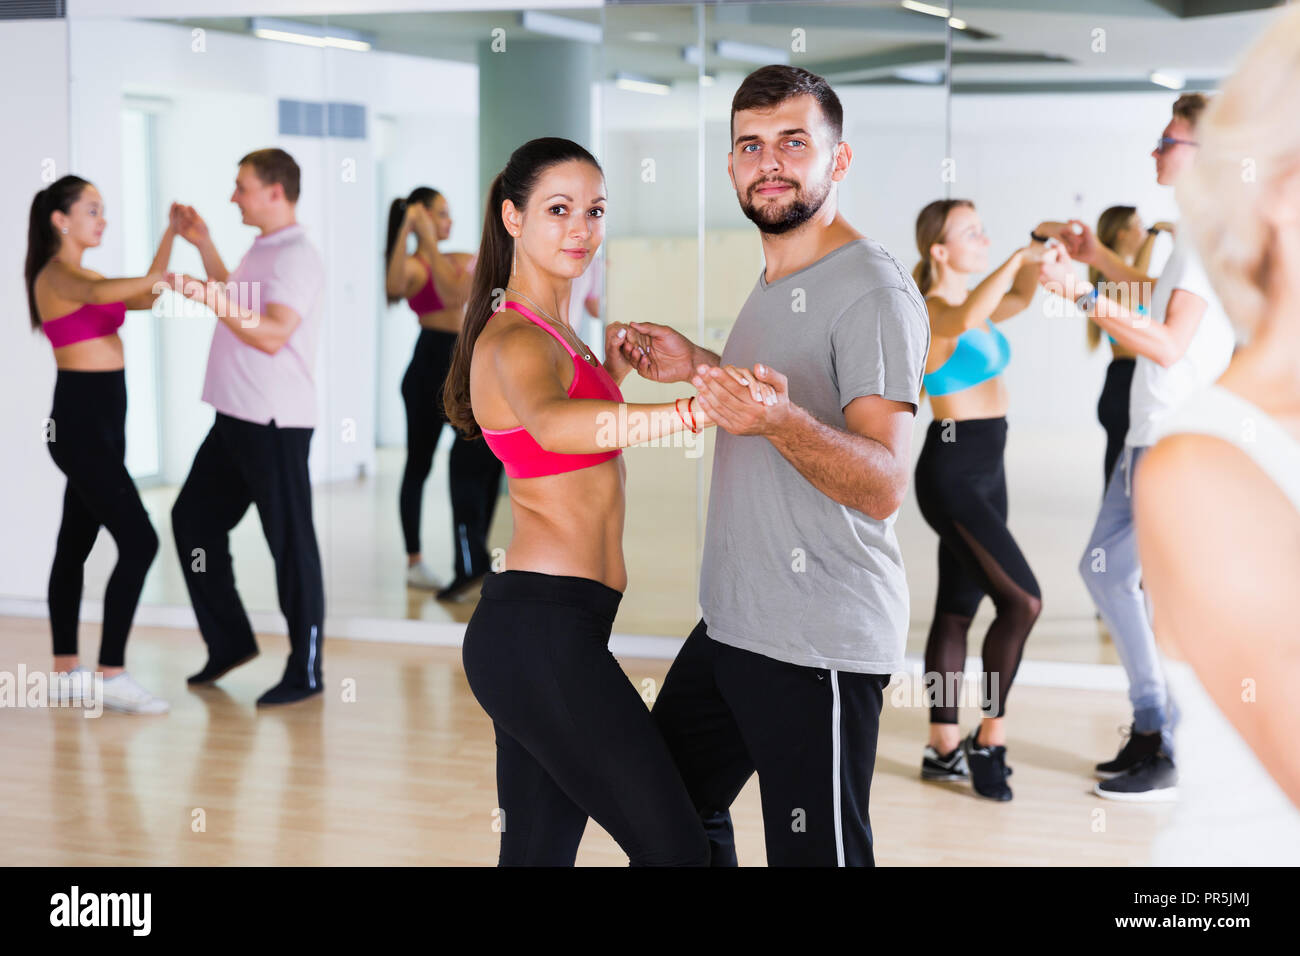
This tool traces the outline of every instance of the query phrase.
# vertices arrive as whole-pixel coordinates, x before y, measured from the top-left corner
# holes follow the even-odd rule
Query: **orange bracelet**
[[[688,401],[688,412],[691,418],[691,425],[690,427],[693,434],[698,434],[700,430],[695,418],[693,411],[693,402],[696,396],[691,396]]]

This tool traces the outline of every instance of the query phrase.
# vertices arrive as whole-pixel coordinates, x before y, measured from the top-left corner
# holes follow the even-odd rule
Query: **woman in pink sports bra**
[[[442,393],[461,326],[473,268],[473,257],[466,253],[442,253],[438,245],[450,236],[452,221],[446,197],[430,187],[421,186],[391,204],[385,253],[387,298],[390,305],[405,297],[421,328],[414,351],[400,386],[407,419],[407,457],[399,493],[399,512],[407,554],[407,587],[438,590],[438,600],[451,599],[479,580],[489,569],[487,538],[500,489],[501,463],[481,442],[470,441],[457,431],[448,460],[455,578],[443,588],[423,560],[420,534],[423,488],[432,467],[435,450],[446,419],[442,403]],[[406,255],[407,237],[413,232],[418,241],[413,255]]]
[[[699,816],[649,711],[606,645],[627,580],[622,548],[625,470],[620,448],[710,424],[697,402],[685,398],[656,404],[623,404],[618,384],[631,369],[618,345],[629,333],[625,325],[607,328],[605,361],[602,365],[573,331],[567,314],[572,280],[586,269],[604,237],[605,185],[599,165],[586,149],[568,140],[542,137],[519,146],[490,186],[475,279],[445,394],[449,420],[467,435],[482,435],[506,468],[515,531],[500,572],[488,575],[464,637],[463,661],[470,688],[493,721],[496,741],[502,865],[572,865],[588,817],[594,818],[623,848],[634,865],[708,865],[709,847]]]
[[[126,398],[123,345],[117,333],[127,310],[149,309],[172,276],[165,271],[176,232],[175,206],[148,275],[110,280],[80,265],[84,250],[99,245],[106,225],[103,200],[94,185],[69,174],[36,195],[31,208],[25,275],[32,329],[43,331],[53,347],[57,373],[47,437],[51,457],[67,478],[62,517],[48,589],[55,671],[59,673],[59,694],[70,704],[93,694],[93,673],[78,664],[78,630],[84,564],[103,525],[117,544],[118,559],[105,590],[99,668],[103,675],[102,700],[106,708],[145,714],[165,713],[169,705],[140,686],[124,669],[125,646],[144,580],[158,547],[158,539],[124,462]]]

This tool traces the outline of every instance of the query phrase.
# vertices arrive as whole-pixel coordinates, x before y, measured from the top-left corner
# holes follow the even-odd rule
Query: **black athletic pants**
[[[126,388],[124,371],[78,371],[61,369],[57,372],[48,445],[53,460],[67,478],[59,532],[48,585],[48,600],[54,655],[78,654],[78,629],[85,561],[92,549],[101,526],[107,528],[117,546],[118,558],[105,590],[99,665],[106,667],[123,667],[125,646],[145,578],[158,549],[158,539],[125,463]]]
[[[324,603],[322,569],[313,522],[308,453],[313,430],[254,423],[217,413],[211,430],[200,447],[171,512],[178,555],[202,636],[214,661],[236,660],[257,649],[252,627],[237,592],[228,534],[240,521],[251,504],[255,504],[274,561],[280,608],[287,620],[291,649],[284,680],[291,685],[310,688],[321,686]]]
[[[932,685],[929,707],[931,723],[957,723],[959,701],[953,698],[965,666],[967,631],[984,594],[992,597],[996,613],[983,642],[981,703],[985,717],[1004,717],[1007,696],[1020,662],[1026,640],[1041,610],[1041,594],[1036,580],[1007,525],[1008,503],[1003,459],[1007,430],[1006,418],[933,421],[929,427],[915,471],[915,490],[922,515],[939,536],[938,587],[935,611],[925,650],[926,675],[942,675]]]
[[[795,665],[714,641],[701,619],[678,653],[651,712],[669,747],[694,806],[705,823],[713,866],[738,865],[729,808],[750,777],[758,772],[768,866],[874,866],[873,842],[868,810],[883,694],[890,675],[847,672]]]
[[[470,688],[493,722],[496,742],[501,865],[572,866],[588,817],[595,819],[627,853],[633,865],[706,865],[709,856],[704,830],[644,701],[606,646],[621,593],[590,579],[511,570],[487,575],[464,637],[463,664]]]
[[[401,386],[407,420],[407,458],[399,494],[399,508],[407,554],[421,553],[420,528],[423,488],[430,472],[437,443],[446,419],[442,394],[457,338],[456,334],[423,328]],[[453,543],[456,577],[474,577],[486,571],[489,565],[487,538],[498,499],[502,465],[481,438],[468,439],[457,430],[449,459],[449,480],[453,525]]]
[[[1099,398],[1097,409],[1098,420],[1105,429],[1107,439],[1104,463],[1104,487],[1108,484],[1124,445],[1130,422],[1129,415],[1131,385],[1135,368],[1135,359],[1118,358],[1112,360],[1107,369],[1103,389]]]

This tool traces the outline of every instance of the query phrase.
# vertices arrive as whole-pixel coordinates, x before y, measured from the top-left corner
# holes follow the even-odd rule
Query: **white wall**
[[[36,192],[69,171],[66,70],[67,24],[52,21],[9,21],[0,26],[0,89],[23,92],[0,99],[0,127],[13,133],[0,151],[0,180],[7,184],[0,194],[0,261],[6,265],[0,272],[0,373],[4,414],[0,416],[0,444],[7,452],[0,516],[0,595],[44,596],[48,580],[64,484],[43,440],[42,424],[50,412],[56,367],[47,340],[30,329],[26,291],[20,266],[25,259],[31,202]]]

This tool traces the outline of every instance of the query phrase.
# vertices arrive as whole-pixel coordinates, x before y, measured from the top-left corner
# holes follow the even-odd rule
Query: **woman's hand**
[[[1040,264],[1047,252],[1053,246],[1051,245],[1033,241],[1018,250],[1021,257],[1021,265]]]
[[[421,203],[413,203],[408,205],[408,219],[415,234],[428,245],[436,249],[437,239],[432,217],[428,210]]]
[[[1079,293],[1080,280],[1075,272],[1073,260],[1063,246],[1054,246],[1046,250],[1039,264],[1039,282],[1047,291],[1066,298],[1075,299]]]
[[[729,364],[721,367],[734,380],[741,386],[749,389],[751,399],[758,404],[770,405],[775,403],[777,394],[775,389],[772,385],[759,381],[752,369],[741,369]]]
[[[1080,220],[1072,219],[1069,223],[1069,229],[1065,230],[1059,237],[1070,257],[1089,265],[1097,265],[1101,247],[1090,227]]]
[[[206,223],[193,207],[173,203],[171,216],[174,216],[176,233],[186,240],[197,246],[209,239],[209,231]]]
[[[225,283],[215,280],[205,280],[182,273],[169,273],[174,289],[178,281],[181,293],[187,298],[204,304],[219,317],[226,314],[227,304]]]
[[[767,366],[760,364],[752,371],[729,366],[720,368],[701,366],[692,380],[698,391],[695,409],[703,408],[706,417],[729,432],[740,435],[772,434],[780,428],[790,412],[787,377]],[[760,398],[756,400],[751,387],[758,384]]]
[[[610,323],[605,329],[605,359],[604,366],[606,370],[615,381],[621,383],[628,373],[635,370],[636,366],[628,357],[623,348],[623,344],[627,338],[629,327],[623,323]]]

